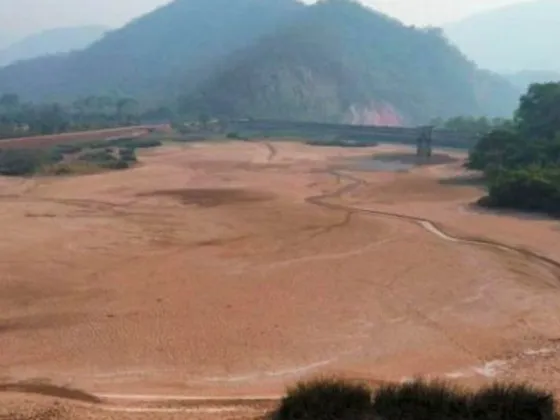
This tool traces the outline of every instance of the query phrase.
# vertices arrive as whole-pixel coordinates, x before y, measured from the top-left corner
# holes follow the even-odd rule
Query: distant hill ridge
[[[325,0],[309,7],[293,0],[176,0],[171,3],[108,34],[86,49],[63,57],[47,57],[15,64],[0,70],[0,92],[15,92],[26,98],[42,100],[71,100],[84,95],[114,94],[134,96],[145,104],[174,103],[179,96],[182,111],[191,114],[205,113],[228,116],[397,125],[424,122],[433,118],[460,115],[508,115],[516,106],[518,91],[504,79],[488,72],[480,71],[446,40],[439,30],[421,30],[408,27],[395,20],[349,0]]]
[[[83,49],[100,39],[110,28],[98,25],[92,25],[90,26],[85,26],[61,28],[57,28],[44,31],[29,36],[5,48],[0,50],[0,66],[5,66],[21,60],[25,60],[48,55],[55,55]]]
[[[466,54],[480,66],[495,71],[505,73],[513,73],[526,70],[551,71],[560,72],[560,7],[560,0],[533,0],[519,3],[475,15],[458,22],[446,26],[445,31],[448,37]]]
[[[421,30],[410,28],[391,18],[348,0],[329,0],[306,8],[294,21],[230,58],[225,69],[217,72],[192,94],[186,95],[181,102],[186,113],[200,111],[213,114],[245,117],[389,125],[413,124],[428,121],[435,116],[446,117],[457,115],[509,115],[517,100],[518,91],[497,75],[477,70],[460,52],[450,45],[438,30]]]

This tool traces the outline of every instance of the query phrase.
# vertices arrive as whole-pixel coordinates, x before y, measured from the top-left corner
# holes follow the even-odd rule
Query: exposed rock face
[[[391,126],[404,126],[404,119],[392,105],[373,102],[370,102],[368,105],[364,106],[353,105],[349,111],[346,119],[348,123],[358,125],[368,125]]]

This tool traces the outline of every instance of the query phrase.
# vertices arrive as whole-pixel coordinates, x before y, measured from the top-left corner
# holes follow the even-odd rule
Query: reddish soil
[[[152,129],[165,130],[168,126],[134,126],[132,127],[127,127],[67,133],[52,135],[25,137],[0,140],[0,149],[29,148],[44,148],[63,143],[92,141],[121,136],[139,136],[147,134]]]
[[[438,377],[474,385],[497,379],[528,381],[560,393],[560,265],[560,231],[557,221],[476,211],[468,205],[483,193],[478,187],[441,182],[463,174],[459,162],[417,168],[407,173],[354,171],[349,156],[410,152],[407,148],[346,149],[313,147],[295,143],[227,143],[159,148],[140,154],[141,165],[127,171],[68,178],[0,179],[2,240],[0,246],[0,415],[52,419],[253,418],[274,404],[266,399],[246,401],[239,397],[280,395],[286,385],[317,374],[336,374],[372,382],[397,381],[416,376]],[[222,397],[230,400],[187,400],[173,397]]]

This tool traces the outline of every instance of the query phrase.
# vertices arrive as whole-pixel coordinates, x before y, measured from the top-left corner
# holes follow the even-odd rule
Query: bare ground
[[[288,383],[319,374],[336,374],[371,382],[396,381],[420,375],[455,380],[474,385],[494,379],[529,381],[560,393],[560,298],[560,231],[555,221],[475,211],[468,205],[483,193],[478,187],[440,182],[463,173],[459,162],[418,168],[408,173],[356,171],[340,165],[341,158],[366,154],[408,153],[410,149],[384,146],[368,150],[311,147],[295,143],[234,143],[160,148],[141,155],[142,165],[129,171],[70,178],[0,179],[2,241],[0,247],[0,418],[74,418],[186,418],[253,418],[270,405]],[[84,400],[84,394],[101,401]]]

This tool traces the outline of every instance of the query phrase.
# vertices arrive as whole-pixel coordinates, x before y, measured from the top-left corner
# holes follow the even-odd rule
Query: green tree
[[[503,167],[506,163],[506,156],[521,143],[521,139],[518,134],[514,131],[502,129],[493,130],[493,131],[482,137],[470,153],[469,157],[468,166],[470,169],[481,170],[487,170],[488,168]]]
[[[560,82],[556,83],[534,84],[529,87],[527,93],[521,97],[519,109],[517,111],[515,117],[516,122],[522,135],[532,138],[543,138],[550,139],[560,132]]]
[[[530,211],[542,211],[552,214],[560,214],[560,170],[543,168],[535,165],[524,168],[512,170],[501,170],[496,172],[489,182],[489,196],[485,201],[485,205],[514,208]]]

